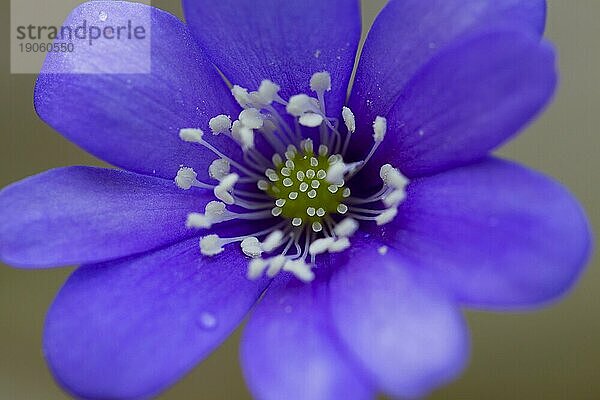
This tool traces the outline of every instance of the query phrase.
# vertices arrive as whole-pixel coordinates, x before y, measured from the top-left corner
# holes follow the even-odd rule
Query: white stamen
[[[197,143],[201,143],[203,139],[202,138],[204,133],[201,129],[191,128],[184,128],[179,131],[179,135],[180,139],[186,142]]]
[[[226,204],[223,203],[218,201],[210,201],[205,207],[205,215],[214,220],[217,220],[221,218],[225,215],[226,211]]]
[[[397,213],[397,208],[389,208],[383,212],[375,218],[376,224],[379,226],[386,224],[390,222],[396,217]]]
[[[249,95],[248,90],[238,85],[234,85],[231,90],[232,93],[236,101],[244,108],[251,104],[251,99]]]
[[[309,127],[318,127],[323,121],[324,120],[322,116],[318,114],[309,112],[302,115],[299,119],[299,123],[304,126]]]
[[[355,220],[351,218],[346,218],[343,220],[334,227],[334,232],[337,236],[344,237],[350,237],[357,231],[359,227],[359,223]]]
[[[380,142],[384,139],[387,129],[387,122],[386,118],[379,116],[377,116],[373,124],[374,136],[373,134],[374,139],[376,142]]]
[[[226,115],[221,114],[213,118],[209,122],[209,126],[213,134],[216,135],[225,133],[229,132],[232,126],[232,122],[230,117]]]
[[[318,72],[313,74],[311,78],[310,83],[311,90],[318,93],[332,90],[331,89],[331,75],[326,71]]]
[[[318,109],[316,105],[317,104],[317,100],[308,96],[304,94],[299,94],[291,97],[286,107],[286,111],[290,114],[296,117],[299,117],[308,112],[315,111]]]
[[[250,257],[255,258],[260,257],[263,251],[263,250],[259,241],[258,238],[252,236],[244,239],[241,243],[241,247],[244,254]]]
[[[223,244],[219,236],[214,234],[212,234],[201,238],[200,243],[200,249],[202,254],[208,256],[212,256],[217,255],[224,251],[224,249],[221,244]]]
[[[279,98],[278,92],[279,92],[281,87],[269,80],[263,80],[260,85],[258,90],[258,94],[262,102],[267,105],[271,104],[275,100]]]
[[[335,163],[329,167],[326,178],[328,182],[335,184],[336,184],[342,181],[346,172],[346,165],[342,163]]]
[[[230,164],[228,160],[222,159],[215,159],[209,167],[209,176],[214,179],[220,180],[226,177],[230,172]]]
[[[311,266],[307,264],[301,260],[288,260],[284,266],[284,270],[292,273],[299,279],[305,282],[309,282],[314,280],[315,276],[311,269]]]
[[[186,226],[188,228],[206,229],[212,227],[212,222],[210,218],[203,214],[199,213],[191,213],[187,215]]]
[[[355,117],[353,113],[350,108],[346,107],[343,107],[342,112],[342,116],[349,133],[354,133],[356,129],[356,126]]]
[[[402,202],[405,198],[406,196],[406,192],[402,189],[399,189],[395,190],[387,196],[385,197],[383,201],[386,206],[387,207],[391,207],[396,206]]]
[[[244,126],[239,129],[239,131],[240,141],[242,145],[243,150],[246,151],[254,147],[254,131],[251,129]]]
[[[262,244],[262,247],[265,252],[270,252],[272,251],[281,245],[284,234],[281,230],[275,230],[266,237]]]
[[[181,167],[178,171],[175,181],[176,185],[181,189],[188,190],[197,182],[197,174],[193,168],[185,167]]]
[[[253,108],[249,108],[242,111],[239,115],[239,119],[246,128],[253,129],[258,129],[262,128],[263,124],[263,117],[257,109]]]
[[[262,259],[258,258],[252,260],[249,264],[247,277],[251,280],[255,280],[259,278],[263,274],[269,263],[266,261]]]
[[[347,237],[342,237],[331,244],[328,249],[330,253],[337,253],[342,252],[347,249],[352,245]]]
[[[380,176],[385,185],[395,188],[393,189],[403,190],[408,183],[409,182],[407,178],[389,164],[386,164],[381,167],[380,172]]]
[[[267,271],[267,275],[270,279],[271,278],[278,274],[281,270],[286,262],[286,257],[282,255],[279,255],[274,257],[269,260],[270,265]]]
[[[327,252],[331,244],[335,243],[335,238],[330,237],[328,238],[324,238],[318,239],[312,242],[309,248],[309,253],[312,255],[317,255],[322,254]]]

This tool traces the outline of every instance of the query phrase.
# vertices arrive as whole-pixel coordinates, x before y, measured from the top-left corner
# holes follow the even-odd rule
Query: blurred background
[[[466,312],[472,335],[472,356],[469,368],[458,381],[433,394],[434,399],[600,399],[600,268],[597,256],[574,289],[561,303],[533,313],[503,314]],[[521,162],[556,178],[568,186],[582,202],[597,233],[600,226],[600,129],[600,55],[598,41],[600,37],[600,0],[549,0],[547,36],[558,47],[560,58],[561,86],[554,102],[543,116],[514,141],[500,151],[501,155]],[[41,335],[45,313],[55,294],[70,272],[69,268],[46,271],[21,271],[0,266],[0,399],[66,399],[47,370],[41,352]],[[1,40],[0,121],[0,187],[51,168],[75,164],[103,165],[55,133],[38,118],[33,110],[32,97],[35,75],[10,75],[8,35]],[[250,399],[241,375],[237,356],[239,331],[185,378],[163,395],[160,399]],[[364,33],[386,1],[381,0],[363,0]],[[175,0],[154,0],[153,5],[181,16],[180,3]],[[0,22],[7,30],[10,25],[9,1],[0,4]]]

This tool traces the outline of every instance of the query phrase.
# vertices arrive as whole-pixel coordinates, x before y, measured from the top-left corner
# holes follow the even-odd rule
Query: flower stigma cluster
[[[370,221],[380,225],[388,223],[396,217],[398,205],[405,199],[408,180],[389,163],[380,167],[381,190],[367,196],[355,196],[351,188],[351,180],[370,160],[384,139],[387,131],[387,120],[378,116],[373,123],[373,145],[364,159],[348,163],[345,158],[352,136],[356,130],[355,116],[347,106],[342,108],[343,130],[338,119],[327,117],[325,109],[325,92],[331,90],[331,78],[329,72],[318,72],[311,77],[310,86],[316,97],[300,94],[292,96],[286,101],[279,95],[280,86],[264,79],[257,91],[250,92],[246,89],[236,85],[232,87],[232,95],[243,109],[234,122],[229,115],[218,115],[211,119],[208,127],[213,135],[224,135],[239,145],[243,152],[242,160],[233,160],[207,141],[201,128],[181,128],[179,135],[182,140],[203,146],[217,157],[208,167],[208,175],[215,183],[201,182],[193,168],[181,166],[174,181],[179,188],[186,190],[196,187],[212,190],[216,199],[207,204],[203,213],[196,212],[188,214],[187,227],[208,230],[216,224],[234,220],[265,220],[267,228],[248,235],[226,238],[210,233],[200,239],[200,251],[205,256],[213,256],[225,251],[225,245],[239,243],[244,254],[250,257],[248,276],[252,280],[264,275],[272,278],[281,271],[290,272],[302,281],[309,282],[314,279],[313,267],[317,256],[326,253],[342,252],[351,246],[351,237],[357,230],[361,221]],[[258,135],[264,140],[261,150],[257,149]],[[315,140],[308,138],[305,132],[314,131]],[[264,147],[269,148],[270,158],[264,156]]]

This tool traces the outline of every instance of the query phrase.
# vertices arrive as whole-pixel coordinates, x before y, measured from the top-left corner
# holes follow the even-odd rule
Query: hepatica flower
[[[468,337],[460,307],[511,311],[547,303],[564,293],[576,279],[589,256],[590,234],[584,213],[569,192],[548,177],[488,154],[526,125],[550,101],[556,82],[554,50],[542,37],[546,8],[542,0],[392,0],[380,13],[368,35],[348,100],[347,93],[361,30],[357,0],[207,0],[183,2],[187,25],[165,12],[134,3],[100,1],[83,4],[73,11],[65,25],[76,25],[85,20],[120,25],[150,11],[152,39],[151,74],[103,74],[111,67],[140,63],[136,45],[124,46],[116,58],[94,44],[79,52],[49,54],[35,88],[35,108],[42,119],[73,142],[122,170],[82,167],[58,168],[19,182],[1,191],[1,259],[23,269],[81,264],[64,285],[47,315],[43,349],[54,376],[72,395],[89,398],[136,398],[153,396],[177,380],[219,345],[253,307],[241,344],[241,365],[252,394],[258,399],[364,399],[382,392],[394,397],[419,398],[460,375],[468,357]],[[75,73],[52,74],[61,68]]]

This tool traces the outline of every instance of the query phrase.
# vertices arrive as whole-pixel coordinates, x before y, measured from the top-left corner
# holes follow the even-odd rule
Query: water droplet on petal
[[[99,14],[99,20],[103,22],[107,20],[108,16],[108,15],[105,11],[101,11]]]
[[[202,312],[200,315],[199,320],[200,326],[204,329],[210,330],[214,329],[217,325],[217,320],[215,316],[211,313],[207,312]]]

